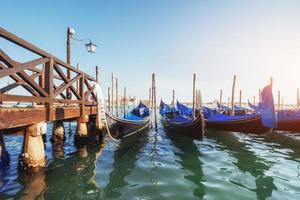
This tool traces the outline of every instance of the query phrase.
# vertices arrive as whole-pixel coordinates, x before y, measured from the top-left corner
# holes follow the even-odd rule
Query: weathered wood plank
[[[48,122],[47,117],[47,109],[43,107],[39,108],[1,108],[0,111],[0,130],[2,130],[20,127],[26,126],[34,124],[41,122]],[[73,119],[77,118],[81,116],[81,109],[78,105],[78,107],[52,107],[51,110],[52,114],[53,112],[52,121],[60,120]],[[96,114],[97,110],[96,106],[91,106],[93,107],[84,107],[83,112],[84,115],[92,115]]]

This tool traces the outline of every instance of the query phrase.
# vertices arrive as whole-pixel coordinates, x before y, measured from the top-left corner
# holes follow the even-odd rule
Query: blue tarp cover
[[[143,120],[144,118],[143,117],[139,117],[130,113],[129,114],[128,113],[124,119],[131,120]]]
[[[188,116],[192,116],[192,110],[193,112],[192,108],[190,108],[187,106],[183,104],[178,101],[177,102],[177,109],[180,115]]]
[[[218,114],[214,115],[207,119],[207,120],[212,122],[213,121],[234,121],[246,119],[251,119],[256,117],[260,115],[261,114],[255,113],[251,114],[250,114],[239,116],[234,116]]]
[[[192,122],[192,120],[188,118],[184,117],[180,115],[176,115],[178,116],[175,116],[171,119],[170,120],[171,122],[178,123],[188,123]]]
[[[277,113],[277,119],[278,121],[283,120],[295,120],[300,119],[300,111],[298,110],[279,110]]]

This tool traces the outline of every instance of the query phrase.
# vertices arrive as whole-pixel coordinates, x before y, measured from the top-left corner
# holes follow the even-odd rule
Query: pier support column
[[[63,121],[55,121],[53,124],[53,130],[52,134],[51,141],[56,144],[63,144],[65,140],[64,130]]]
[[[45,154],[44,145],[42,137],[42,125],[40,124],[34,124],[36,125],[31,125],[26,128],[25,136],[23,144],[23,152],[20,158],[20,166],[24,169],[32,169],[45,166]]]
[[[77,124],[76,139],[85,139],[83,140],[87,139],[88,135],[88,124],[87,124],[89,121],[89,117],[88,115],[85,115],[81,116],[81,117],[77,119]]]
[[[5,166],[9,164],[9,155],[7,151],[6,152],[5,143],[3,137],[2,133],[1,135],[0,133],[0,167],[3,166]]]

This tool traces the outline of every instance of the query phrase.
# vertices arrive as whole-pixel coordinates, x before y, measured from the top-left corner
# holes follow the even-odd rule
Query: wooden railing
[[[58,104],[64,104],[70,106],[80,106],[82,111],[85,106],[92,106],[96,105],[96,96],[91,82],[97,80],[85,73],[68,64],[54,56],[13,34],[0,27],[0,37],[13,43],[37,55],[39,58],[23,63],[13,59],[0,48],[0,80],[5,77],[9,77],[15,81],[15,82],[4,87],[0,88],[0,102],[6,101],[38,103],[43,105],[49,110],[48,119],[50,122],[52,113],[50,111],[52,107]],[[19,86],[23,87],[31,95],[25,95],[7,94],[7,92],[14,89]],[[72,93],[73,98],[67,98],[66,91],[68,88]],[[72,78],[68,79],[66,71],[69,70],[74,74]],[[56,82],[62,82],[58,86]],[[37,66],[43,66],[42,69]],[[77,87],[73,85],[76,83]]]

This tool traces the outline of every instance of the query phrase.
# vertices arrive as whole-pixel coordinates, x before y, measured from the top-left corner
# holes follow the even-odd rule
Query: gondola
[[[274,106],[274,102],[272,92],[272,87],[269,85],[262,90],[261,97],[262,100],[254,113],[241,115],[233,115],[235,116],[221,114],[217,114],[209,117],[205,121],[207,128],[210,128],[219,130],[236,132],[249,133],[261,134],[270,132],[274,128],[276,127],[276,119]]]
[[[233,116],[227,115],[217,114],[205,120],[206,126],[208,128],[216,129],[219,130],[236,132],[249,133],[261,134],[266,133],[272,131],[272,128],[264,127],[261,120],[261,115],[258,113],[252,113],[254,114],[250,114],[239,116]]]
[[[166,131],[171,134],[175,134],[187,136],[199,139],[202,139],[204,135],[204,121],[201,113],[199,111],[198,113],[194,120],[192,120],[192,118],[187,115],[183,115],[174,108],[166,104],[162,101],[161,100],[160,107],[161,123]]]
[[[133,134],[141,132],[146,129],[148,128],[150,120],[150,112],[148,107],[141,102],[140,102],[138,106],[135,108],[123,118],[117,117],[108,112],[106,112],[106,118],[109,136],[113,139],[120,139],[124,137],[127,137]]]
[[[277,111],[277,128],[276,126],[275,130],[285,131],[289,131],[298,132],[300,131],[300,111],[298,110],[279,110],[281,111]]]

